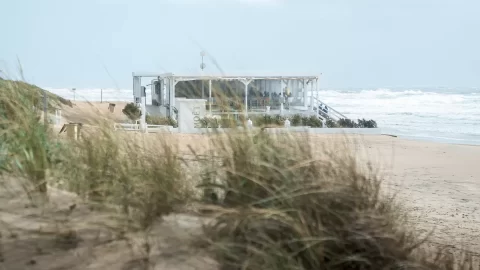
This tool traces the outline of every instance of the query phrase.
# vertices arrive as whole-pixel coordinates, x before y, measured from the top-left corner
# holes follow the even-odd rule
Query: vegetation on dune
[[[323,127],[322,121],[314,115],[308,116],[297,114],[289,116],[274,115],[264,114],[266,115],[251,117],[254,127],[284,127],[287,118],[290,122],[290,126],[297,127],[302,126],[306,126],[314,128],[319,128]],[[327,119],[325,124],[329,128],[377,128],[377,123],[373,120],[358,119],[357,122],[350,119],[343,119],[343,118],[336,121],[332,119]],[[202,121],[202,128],[234,127],[241,126],[237,121],[229,120],[223,118],[219,119],[211,117],[205,117]]]
[[[181,160],[175,145],[168,144],[167,140],[160,138],[152,145],[137,142],[132,138],[125,137],[120,133],[115,133],[106,126],[98,130],[93,130],[85,132],[81,140],[69,145],[69,152],[68,163],[63,164],[65,170],[62,184],[63,188],[76,193],[85,198],[101,204],[118,205],[121,209],[122,214],[144,230],[148,228],[159,218],[172,212],[175,207],[187,202],[191,196],[191,190],[184,181],[185,176],[181,166]]]
[[[14,106],[16,102],[30,102],[34,106],[38,108],[43,108],[43,99],[44,91],[47,95],[48,103],[50,113],[55,111],[53,110],[60,107],[58,106],[64,105],[72,107],[73,106],[72,102],[66,99],[49,92],[34,85],[30,84],[20,81],[4,80],[0,80],[0,87],[1,91],[9,92],[9,89],[15,89],[16,93],[8,93],[11,99],[9,103]],[[21,100],[13,100],[15,99],[23,99]],[[6,95],[6,93],[3,94]]]
[[[211,117],[205,117],[200,120],[201,126],[203,128],[235,128],[239,126],[239,121],[232,119],[224,117],[219,118]]]
[[[479,269],[480,265],[473,265],[474,259],[468,256],[454,256],[437,249],[428,249],[423,245],[425,241],[409,225],[407,215],[395,199],[382,192],[380,175],[372,165],[360,163],[348,145],[314,145],[306,135],[270,134],[263,130],[255,134],[234,129],[224,134],[211,134],[208,151],[200,153],[193,152],[195,158],[188,159],[172,141],[172,137],[146,137],[140,134],[129,136],[125,133],[112,131],[111,123],[99,122],[95,127],[85,128],[82,137],[76,141],[60,139],[40,121],[38,111],[34,109],[35,99],[18,89],[22,84],[10,84],[0,92],[0,103],[3,112],[0,118],[0,169],[3,177],[12,177],[20,182],[34,203],[35,193],[48,198],[48,188],[55,187],[73,192],[98,211],[112,211],[119,214],[121,222],[112,224],[129,232],[122,235],[125,239],[130,232],[140,232],[151,238],[154,226],[165,216],[187,206],[194,201],[211,214],[212,221],[205,226],[201,238],[201,247],[213,255],[223,269],[420,269]],[[263,126],[282,124],[283,118],[263,118]],[[80,237],[75,234],[61,231],[55,237],[65,239]],[[146,261],[151,256],[152,246],[142,243]],[[291,122],[301,124],[312,119],[292,118]],[[199,184],[197,188],[192,187],[192,180]]]
[[[3,162],[0,166],[4,170],[17,177],[28,180],[29,185],[24,187],[27,193],[38,191],[42,194],[46,194],[46,179],[47,171],[56,163],[55,152],[58,148],[56,143],[51,136],[51,130],[42,124],[40,120],[41,89],[37,87],[21,82],[17,82],[4,80],[0,82],[0,148],[3,149]],[[58,102],[63,102],[56,96],[49,94],[49,107],[58,106]]]
[[[469,269],[472,264],[471,258],[458,258],[440,251],[427,250],[422,244],[427,240],[420,237],[409,227],[407,216],[400,205],[392,198],[383,193],[378,173],[370,164],[362,168],[347,145],[332,147],[326,145],[318,146],[321,155],[313,152],[308,137],[285,135],[272,136],[262,132],[254,136],[236,133],[214,138],[214,156],[222,160],[221,165],[213,163],[208,177],[215,180],[201,186],[209,190],[220,189],[223,196],[222,207],[206,207],[215,213],[215,221],[205,227],[205,242],[225,269]]]
[[[354,121],[350,119],[344,119],[342,118],[335,122],[330,122],[333,128],[334,127],[354,128],[377,128],[377,123],[373,120],[358,119],[357,122]]]
[[[265,115],[263,116],[255,117],[252,119],[253,123],[254,126],[259,127],[278,126],[284,126],[284,123],[286,119],[284,116],[276,115]]]
[[[122,111],[129,119],[133,121],[138,120],[141,116],[141,111],[135,103],[128,103],[122,110]]]

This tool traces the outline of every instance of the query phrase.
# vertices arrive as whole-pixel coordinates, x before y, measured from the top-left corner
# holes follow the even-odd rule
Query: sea
[[[371,119],[375,120],[384,133],[410,139],[459,144],[480,145],[480,88],[439,88],[425,88],[411,89],[405,88],[353,89],[321,89],[319,97],[323,102],[351,119]],[[67,99],[76,100],[99,101],[133,101],[132,89],[78,89],[74,92],[70,89],[46,88],[45,89]],[[147,103],[151,103],[149,90],[147,90]]]

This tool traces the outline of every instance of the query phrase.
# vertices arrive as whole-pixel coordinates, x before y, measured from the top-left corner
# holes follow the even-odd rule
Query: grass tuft
[[[222,188],[225,194],[223,207],[207,207],[214,212],[214,221],[205,227],[206,240],[223,269],[453,269],[464,264],[469,265],[474,261],[470,258],[461,259],[443,255],[441,251],[426,252],[423,245],[427,239],[421,237],[409,228],[407,217],[400,205],[396,203],[393,197],[385,196],[378,173],[369,165],[361,166],[352,151],[345,147],[323,145],[315,147],[321,151],[315,154],[307,136],[273,135],[264,131],[258,134],[231,134],[218,138],[215,144],[216,154],[222,158],[222,166],[217,169],[217,184],[204,185],[208,187]]]

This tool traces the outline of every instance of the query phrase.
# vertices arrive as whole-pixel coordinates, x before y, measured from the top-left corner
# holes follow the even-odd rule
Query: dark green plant
[[[377,128],[377,123],[373,120],[358,119],[358,127],[361,128]]]
[[[278,126],[284,126],[284,125],[286,119],[286,117],[280,115],[276,115],[274,118],[274,124]]]
[[[139,108],[134,104],[136,103],[128,103],[122,110],[123,113],[131,120],[138,120],[141,116],[141,112]]]
[[[338,126],[337,122],[330,118],[326,120],[326,126],[329,128],[337,128]]]
[[[271,116],[266,114],[266,115],[261,116],[257,116],[250,119],[252,120],[254,126],[258,127],[262,127],[266,125],[268,125],[269,122],[273,122],[271,120]]]
[[[215,118],[206,117],[200,120],[202,129],[203,128],[235,128],[237,127],[237,123],[234,119],[226,118],[223,117],[219,119]]]
[[[350,119],[346,119],[342,118],[337,121],[338,126],[344,128],[357,128],[358,126],[358,124],[354,121]]]
[[[306,121],[305,125],[313,128],[317,128],[322,127],[322,121],[315,115],[310,115],[306,120]]]
[[[290,120],[291,124],[291,126],[302,126],[303,124],[303,119],[301,115],[300,114],[296,114],[292,116]]]
[[[219,128],[220,124],[220,123],[217,118],[207,117],[205,117],[200,120],[201,126],[203,128]]]

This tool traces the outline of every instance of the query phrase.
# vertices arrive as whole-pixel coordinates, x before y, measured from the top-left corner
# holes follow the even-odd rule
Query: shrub
[[[141,112],[139,108],[133,103],[128,103],[122,110],[123,113],[131,120],[138,120],[141,116]]]
[[[287,119],[283,116],[279,115],[272,115],[266,114],[263,116],[259,116],[252,119],[254,126],[259,127],[278,126],[284,126],[285,120]]]
[[[314,128],[322,127],[322,121],[315,115],[311,115],[305,119],[305,125]]]
[[[274,123],[272,123],[278,126],[284,126],[284,125],[286,118],[286,117],[279,115],[275,115],[274,118]]]
[[[201,126],[203,128],[219,128],[220,126],[220,122],[217,118],[209,117],[205,117],[200,120]]]
[[[358,119],[358,127],[363,128],[377,128],[377,123],[373,120]]]
[[[329,128],[334,128],[338,127],[337,122],[335,121],[330,118],[326,120],[326,126]]]
[[[338,120],[337,123],[338,126],[344,128],[354,128],[358,127],[357,123],[350,119],[346,119],[342,118]]]
[[[233,128],[237,127],[237,124],[235,120],[227,118],[219,118],[221,119],[210,117],[204,117],[204,118],[200,120],[202,129],[203,128]]]
[[[308,126],[316,128],[318,127],[322,127],[322,122],[318,117],[314,115],[310,116],[303,116],[299,114],[296,114],[292,116],[290,120],[291,122],[291,126]]]
[[[290,120],[291,122],[291,126],[302,126],[304,121],[303,120],[302,116],[300,114],[296,114],[292,116]]]
[[[354,128],[377,128],[377,123],[373,120],[358,119],[357,122],[354,121],[350,119],[344,119],[342,118],[335,122],[336,121],[331,120],[327,120],[327,126],[330,127]]]

